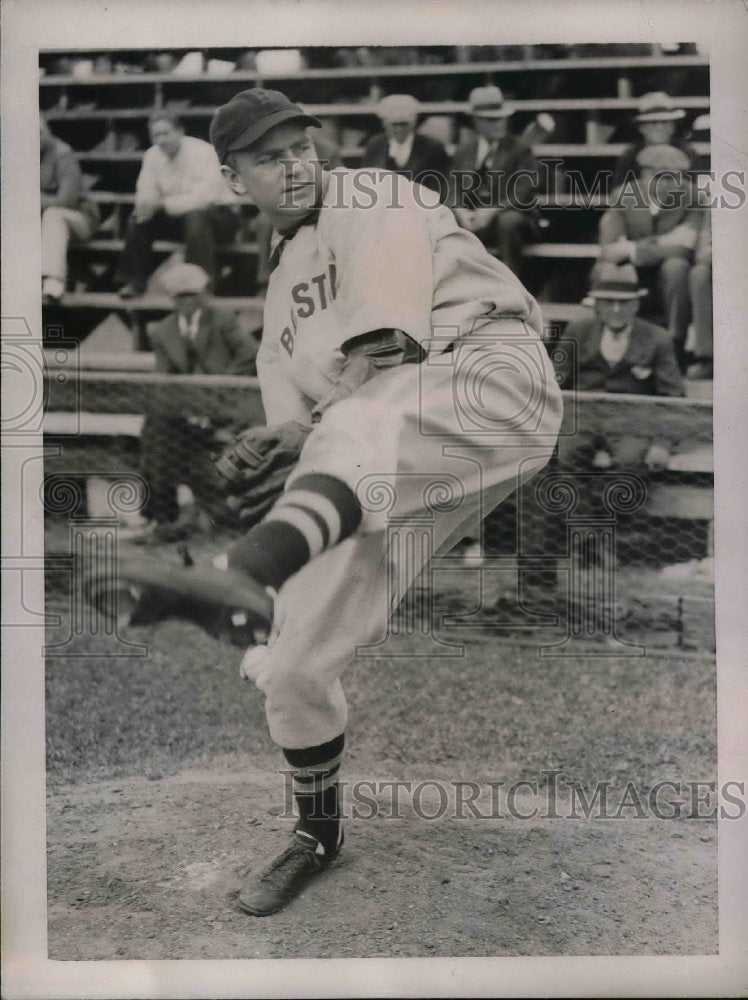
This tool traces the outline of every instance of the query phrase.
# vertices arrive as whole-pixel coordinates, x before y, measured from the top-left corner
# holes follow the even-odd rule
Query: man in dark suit
[[[534,198],[539,182],[539,165],[525,139],[508,133],[508,123],[513,109],[504,102],[502,91],[496,86],[476,87],[470,94],[469,101],[474,131],[455,150],[451,165],[449,202],[461,226],[475,233],[488,246],[497,248],[497,257],[522,278],[524,246],[532,239],[536,239],[539,231]]]
[[[552,355],[562,389],[677,397],[684,396],[684,385],[668,331],[637,317],[640,301],[648,293],[640,288],[634,266],[602,262],[595,266],[590,294],[595,306],[588,316],[570,323]],[[635,436],[622,427],[619,434],[584,438],[560,436],[557,453],[547,470],[547,475],[568,474],[578,493],[574,516],[596,517],[604,507],[601,497],[611,480],[607,470],[619,469],[635,472],[646,486],[650,475],[667,467],[670,456],[670,443],[655,433],[648,437]],[[563,553],[566,543],[566,521],[540,502],[543,472],[538,481],[522,492],[520,536],[520,567],[523,572],[525,598],[532,607],[552,607],[556,599],[557,574],[553,559]],[[546,563],[541,569],[535,565],[540,555]]]
[[[618,266],[607,262],[596,265],[590,296],[594,301],[594,313],[585,318],[570,322],[563,339],[575,346],[573,351],[560,352],[564,359],[557,365],[561,388],[566,389],[680,397],[684,395],[684,385],[668,331],[637,317],[640,301],[648,293],[639,287],[635,269],[630,265]],[[669,460],[669,449],[664,439],[632,437],[623,428],[621,434],[613,438],[593,442],[592,466],[597,468],[643,466],[652,471],[664,468]],[[572,439],[567,439],[576,454],[576,463],[583,460]],[[568,461],[571,455],[561,456]]]
[[[447,192],[449,157],[442,143],[416,131],[420,105],[416,98],[405,94],[394,94],[383,97],[376,110],[385,131],[370,138],[365,146],[360,167],[385,169],[403,175],[440,193],[441,201],[445,200]]]
[[[169,402],[167,386],[163,402],[152,408],[146,417],[141,437],[142,472],[150,489],[143,513],[150,522],[134,541],[141,543],[174,541],[186,537],[192,526],[189,517],[180,516],[177,494],[177,484],[188,484],[198,504],[216,522],[220,515],[220,500],[215,491],[211,455],[217,446],[214,423],[204,415],[176,412]],[[243,375],[256,375],[255,359],[258,345],[250,334],[242,330],[236,314],[213,307],[206,292],[209,275],[199,266],[185,263],[174,266],[163,279],[174,304],[175,311],[149,329],[157,371],[174,374]]]

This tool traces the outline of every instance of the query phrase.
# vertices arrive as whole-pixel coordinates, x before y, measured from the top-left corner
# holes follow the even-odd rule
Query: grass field
[[[131,638],[148,645],[147,658],[106,658],[84,636],[65,658],[47,659],[47,721],[50,957],[60,958],[197,958],[402,955],[711,954],[717,947],[716,821],[641,819],[627,810],[616,820],[495,817],[422,819],[408,802],[395,820],[383,808],[372,819],[353,819],[348,826],[348,847],[342,861],[286,911],[264,922],[244,917],[233,902],[244,868],[281,847],[292,821],[283,815],[282,759],[267,735],[259,692],[238,678],[239,651],[216,644],[192,626],[172,621],[158,628],[133,630]],[[609,781],[612,801],[633,781],[645,797],[656,781],[710,781],[716,777],[716,672],[710,657],[604,657],[593,648],[569,658],[541,658],[531,646],[517,647],[485,637],[467,642],[463,658],[424,657],[418,639],[403,640],[413,658],[357,659],[346,677],[351,716],[343,777],[350,781],[473,782],[536,782],[542,799],[547,770],[558,770],[559,801],[568,797],[571,782],[591,791],[596,781]],[[527,786],[517,801],[530,813]]]

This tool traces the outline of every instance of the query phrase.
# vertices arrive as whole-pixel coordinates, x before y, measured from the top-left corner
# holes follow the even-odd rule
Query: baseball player
[[[239,905],[250,914],[265,915],[282,908],[337,856],[343,842],[337,779],[344,748],[347,710],[341,677],[359,647],[379,640],[393,611],[430,558],[428,546],[400,560],[397,540],[408,525],[428,525],[433,553],[445,552],[475,527],[482,517],[546,464],[555,444],[561,417],[561,395],[540,336],[540,309],[514,275],[459,225],[433,192],[382,170],[321,170],[307,129],[321,124],[277,91],[244,90],[215,112],[210,134],[226,179],[236,194],[250,195],[275,225],[262,343],[256,361],[268,427],[248,429],[217,463],[250,530],[228,552],[224,568],[197,565],[171,568],[139,561],[122,564],[122,578],[141,595],[135,621],[181,614],[214,633],[262,622],[271,633],[267,645],[249,649],[241,668],[264,695],[269,731],[293,771],[297,823],[288,849],[250,874],[239,896]]]

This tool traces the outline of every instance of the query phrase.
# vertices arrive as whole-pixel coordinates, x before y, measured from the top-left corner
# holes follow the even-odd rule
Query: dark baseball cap
[[[252,145],[271,129],[283,122],[295,119],[307,126],[321,127],[321,122],[293,103],[281,91],[253,88],[238,93],[227,103],[217,110],[210,124],[210,138],[220,162],[224,162],[228,152],[246,148]]]

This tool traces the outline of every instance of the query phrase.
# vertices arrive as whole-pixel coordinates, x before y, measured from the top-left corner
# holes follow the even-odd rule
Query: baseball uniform
[[[283,231],[275,238],[257,368],[269,428],[250,428],[219,462],[230,471],[246,443],[247,468],[262,468],[262,451],[251,458],[253,444],[277,442],[275,457],[293,455],[283,493],[271,492],[271,507],[226,554],[226,566],[213,572],[132,567],[129,580],[162,584],[188,619],[204,623],[211,606],[217,609],[208,630],[228,614],[247,623],[242,608],[273,624],[266,650],[250,649],[241,668],[263,693],[270,732],[291,768],[298,820],[288,849],[250,874],[237,899],[242,910],[264,917],[285,905],[339,853],[343,838],[337,777],[344,749],[347,708],[340,676],[356,654],[386,646],[391,616],[430,558],[473,531],[484,515],[549,461],[561,422],[561,395],[542,341],[539,307],[508,268],[490,256],[476,237],[462,229],[435,193],[390,171],[342,169],[320,174],[305,128],[321,123],[279,92],[255,88],[240,93],[215,113],[210,135],[234,193],[250,193]],[[285,205],[288,193],[300,190],[301,206]],[[278,469],[270,464],[263,475],[270,481]],[[271,603],[265,588],[277,591]]]
[[[387,546],[387,528],[394,518],[416,519],[429,512],[424,496],[439,482],[456,495],[452,509],[430,510],[434,552],[449,548],[523,481],[546,464],[554,446],[561,418],[561,397],[540,336],[540,308],[511,272],[487,253],[477,238],[459,227],[449,209],[435,205],[436,195],[395,175],[369,171],[334,170],[316,221],[276,244],[257,365],[268,425],[309,418],[309,413],[335,383],[344,365],[343,346],[364,332],[390,328],[403,331],[424,349],[424,362],[382,371],[349,397],[327,410],[308,438],[287,485],[314,472],[341,479],[356,493],[363,511],[359,531],[300,570],[281,588],[276,605],[276,634],[265,656],[255,661],[254,680],[265,694],[271,737],[285,748],[317,746],[344,730],[347,713],[339,676],[361,646],[384,632],[388,615],[424,566],[418,559],[406,572],[393,566],[394,553]],[[392,503],[380,502],[383,490]]]

